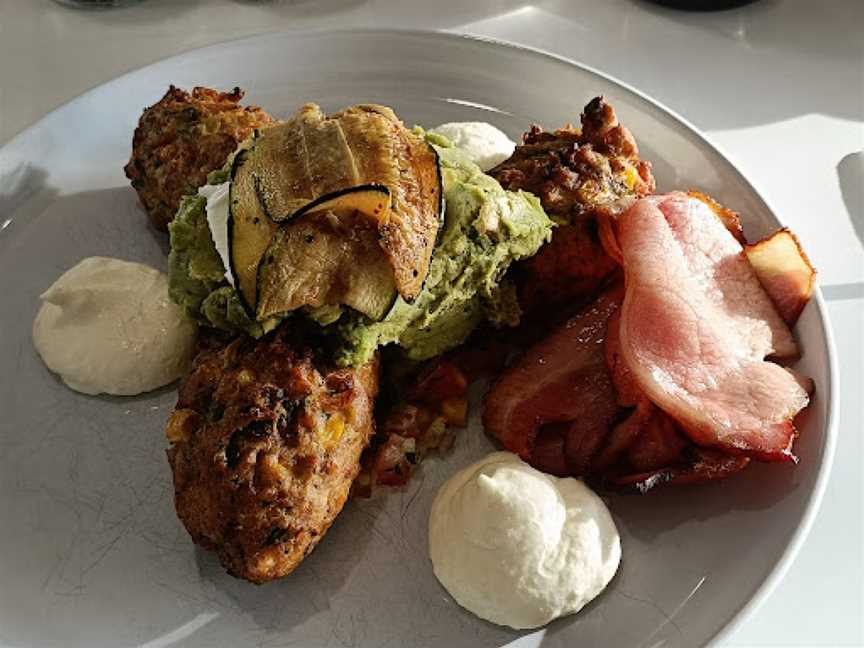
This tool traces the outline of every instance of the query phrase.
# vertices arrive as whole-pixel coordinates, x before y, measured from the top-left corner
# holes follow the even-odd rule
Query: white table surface
[[[57,106],[97,84],[161,58],[207,44],[261,32],[363,26],[444,29],[498,38],[537,47],[589,64],[635,86],[684,115],[722,147],[760,189],[785,222],[796,231],[819,270],[840,357],[840,436],[833,473],[814,528],[789,572],[765,604],[726,640],[727,646],[864,646],[864,426],[864,25],[864,0],[764,0],[743,9],[708,14],[675,12],[636,0],[558,0],[527,3],[523,0],[327,0],[243,2],[239,0],[149,0],[130,8],[99,12],[70,10],[47,0],[0,0],[0,145]]]

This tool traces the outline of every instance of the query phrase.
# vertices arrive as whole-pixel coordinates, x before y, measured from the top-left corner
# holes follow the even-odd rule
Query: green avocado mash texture
[[[543,210],[538,199],[530,193],[505,191],[494,179],[481,171],[463,152],[441,136],[429,133],[424,135],[439,153],[446,205],[445,218],[422,291],[411,304],[399,298],[382,320],[375,322],[349,309],[323,307],[307,314],[339,339],[337,361],[342,365],[358,365],[368,361],[379,346],[394,343],[402,347],[409,358],[419,360],[432,357],[461,344],[484,318],[500,324],[517,324],[520,314],[513,287],[501,279],[511,262],[531,256],[551,237],[553,224]],[[212,241],[206,219],[206,199],[196,195],[185,198],[171,227],[170,281],[171,297],[202,323],[235,332],[243,331],[257,338],[273,325],[264,325],[249,319],[232,287],[224,279],[224,268]],[[227,180],[226,171],[213,172],[208,180],[213,185]]]
[[[197,194],[184,197],[176,215],[169,227],[171,250],[169,256],[169,294],[173,301],[184,307],[189,315],[203,324],[236,333],[245,332],[257,338],[265,332],[262,325],[248,317],[234,289],[225,281],[225,269],[211,237],[206,215],[206,197]],[[207,184],[220,184],[228,180],[228,167],[210,174]]]
[[[445,219],[422,292],[411,304],[399,299],[381,322],[370,322],[363,317],[348,318],[337,326],[346,343],[338,360],[343,364],[357,364],[367,361],[377,347],[390,343],[398,343],[410,358],[420,360],[432,357],[460,344],[485,317],[504,323],[516,323],[519,318],[518,304],[510,286],[500,283],[504,273],[512,261],[532,256],[551,236],[552,223],[544,212],[538,199],[530,193],[505,191],[496,180],[485,174],[461,151],[444,138],[430,133],[425,136],[436,148],[440,159],[446,204]]]

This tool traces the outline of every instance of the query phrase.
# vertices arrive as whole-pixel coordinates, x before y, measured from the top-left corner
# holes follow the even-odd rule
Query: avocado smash
[[[235,333],[244,332],[256,338],[263,334],[264,329],[260,323],[249,318],[233,287],[225,279],[225,267],[217,251],[208,225],[206,212],[207,200],[201,193],[183,197],[175,219],[169,225],[171,251],[169,257],[169,294],[173,301],[184,307],[188,314],[202,324]],[[208,184],[216,185],[228,181],[228,168],[210,173]]]
[[[337,361],[342,365],[363,365],[379,346],[397,343],[411,359],[427,359],[461,344],[483,319],[512,324],[519,321],[519,308],[511,287],[502,279],[511,262],[532,256],[551,238],[553,223],[545,214],[538,199],[530,193],[505,191],[496,180],[485,174],[462,151],[440,136],[428,132],[425,136],[439,153],[446,205],[445,218],[422,290],[411,303],[399,297],[381,320],[376,322],[350,309],[330,306],[302,311],[320,323],[327,332],[337,337]],[[172,298],[203,324],[234,332],[244,332],[256,338],[274,326],[274,320],[263,323],[250,319],[233,289],[224,279],[225,269],[213,242],[206,220],[206,198],[198,195],[185,198],[171,227],[170,285]],[[225,171],[212,173],[208,181],[214,185],[227,179]]]
[[[435,356],[462,343],[484,318],[511,323],[519,320],[518,304],[507,285],[501,281],[506,270],[513,261],[532,256],[551,237],[552,223],[543,210],[538,199],[530,193],[505,191],[496,180],[485,174],[459,149],[454,147],[443,137],[429,133],[426,137],[439,153],[446,203],[445,220],[423,289],[411,304],[399,298],[383,320],[375,323],[356,316],[343,319],[336,325],[346,344],[338,359],[341,364],[356,365],[365,362],[378,346],[396,342],[411,359],[420,360]]]

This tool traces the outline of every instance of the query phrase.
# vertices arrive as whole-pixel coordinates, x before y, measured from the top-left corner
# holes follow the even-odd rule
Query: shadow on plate
[[[864,247],[864,151],[857,151],[844,156],[837,165],[837,173],[842,196],[852,225],[860,244]]]
[[[61,195],[50,187],[34,185],[45,174],[38,169],[26,171],[32,179],[18,184],[23,188],[14,193],[0,196],[0,218],[12,218],[7,230],[16,237],[15,253],[0,261],[0,267],[15,258],[18,269],[31,268],[40,281],[30,283],[45,289],[61,274],[87,256],[107,256],[149,264],[163,271],[167,269],[168,235],[150,226],[133,190],[125,186]],[[0,231],[0,245],[2,245],[5,231]]]
[[[44,169],[28,164],[18,165],[0,176],[0,224],[0,245],[13,230],[9,229],[17,225],[24,215],[19,213],[26,205],[28,215],[40,215],[57,197],[58,191],[47,183],[48,174]]]
[[[358,626],[354,620],[345,620],[333,611],[340,597],[365,552],[365,546],[375,538],[374,519],[358,509],[357,502],[349,502],[314,551],[286,578],[259,586],[233,577],[227,574],[214,553],[196,547],[195,559],[201,580],[210,583],[219,595],[229,601],[232,610],[253,618],[257,630],[271,637],[290,637],[295,629],[302,628],[303,636],[331,636],[347,645],[357,640],[351,636]]]

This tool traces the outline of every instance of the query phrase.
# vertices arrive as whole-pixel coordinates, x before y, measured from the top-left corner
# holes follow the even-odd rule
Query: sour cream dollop
[[[151,390],[174,381],[187,369],[193,354],[197,326],[169,297],[167,275],[146,265],[102,257],[90,257],[82,261],[62,275],[41,297],[43,303],[33,325],[33,339],[36,348],[48,368],[57,373],[68,386],[77,391],[88,394],[133,395]]]
[[[455,146],[466,152],[473,162],[485,172],[489,170],[512,155],[516,145],[504,132],[489,123],[483,122],[450,122],[435,127],[432,131],[445,137]]]
[[[610,514],[603,501],[578,479],[553,477],[536,470],[510,452],[496,452],[457,473],[442,486],[433,503],[429,526],[430,554],[435,575],[458,603],[481,618],[518,629],[537,628],[560,616],[577,612],[603,590],[617,571],[621,556],[620,537]]]
[[[208,225],[215,248],[221,259],[224,267],[226,280],[234,287],[234,281],[230,269],[230,256],[228,238],[228,225],[230,181],[213,185],[205,185],[199,188],[198,193],[206,199],[206,217]]]

